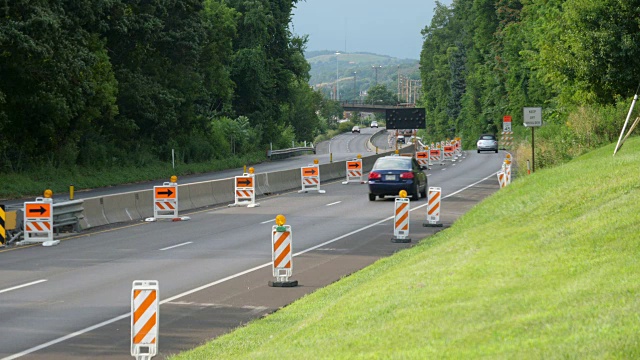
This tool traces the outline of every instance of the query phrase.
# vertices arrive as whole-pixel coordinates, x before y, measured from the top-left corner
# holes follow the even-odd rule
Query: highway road
[[[392,244],[393,199],[368,201],[366,185],[336,182],[321,185],[326,194],[290,192],[260,199],[260,207],[210,208],[190,212],[191,222],[135,222],[91,230],[66,239],[54,247],[32,246],[0,252],[0,359],[126,359],[130,358],[130,307],[131,285],[134,280],[158,280],[160,285],[160,321],[159,358],[191,348],[253,319],[277,310],[298,298],[413,244],[441,229],[422,226],[426,217],[425,199],[411,202],[412,213],[410,224],[411,244]],[[495,173],[500,167],[505,154],[477,154],[469,152],[457,162],[435,167],[428,171],[429,186],[442,187],[442,222],[445,228],[475,204],[499,188]],[[285,215],[293,233],[293,279],[301,282],[297,288],[271,288],[266,283],[274,279],[271,273],[271,228],[278,213]],[[357,152],[362,135],[345,134],[345,141],[334,141],[335,152],[351,158],[351,142]]]

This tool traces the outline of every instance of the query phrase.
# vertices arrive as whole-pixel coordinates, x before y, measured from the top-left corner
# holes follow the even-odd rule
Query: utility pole
[[[336,54],[336,100],[339,101],[339,80],[338,55],[340,55],[340,53],[338,52],[334,53]]]
[[[375,71],[375,83],[377,86],[378,80],[378,69],[382,67],[381,65],[372,65],[372,69],[373,67]]]
[[[399,104],[400,100],[400,73],[399,71],[400,65],[397,65],[397,101]]]
[[[353,72],[354,76],[354,100],[356,96],[357,98],[357,80],[356,75],[357,77],[357,72],[355,71]]]

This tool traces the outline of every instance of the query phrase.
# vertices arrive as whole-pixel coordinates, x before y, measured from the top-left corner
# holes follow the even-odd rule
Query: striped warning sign
[[[5,207],[4,205],[0,205],[0,247],[4,246],[6,242],[6,216]]]
[[[159,289],[158,282],[154,280],[137,280],[133,282],[131,301],[131,356],[153,356],[157,354],[159,327]]]
[[[279,282],[286,282],[292,274],[293,267],[292,264],[292,235],[291,226],[287,225],[281,226],[276,226],[274,225],[272,229],[272,265],[273,275],[277,280]]]
[[[394,226],[394,238],[392,238],[392,242],[411,242],[411,238],[408,238],[409,234],[409,226],[410,214],[409,216],[410,205],[409,198],[404,197],[400,197],[395,199]]]
[[[439,222],[440,214],[441,192],[441,187],[429,187],[428,196],[427,218],[427,222],[422,225],[428,227],[439,227],[443,225]]]
[[[178,183],[164,182],[162,186],[154,186],[154,219],[174,219],[178,218],[179,199],[178,196]]]

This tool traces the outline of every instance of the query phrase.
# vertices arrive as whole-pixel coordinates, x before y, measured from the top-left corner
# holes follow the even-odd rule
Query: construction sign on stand
[[[356,182],[362,184],[364,184],[363,174],[362,159],[358,158],[350,161],[346,161],[346,181],[342,182],[342,184],[347,184],[352,182]]]
[[[409,243],[412,241],[409,237],[410,201],[405,190],[401,190],[399,197],[395,198],[394,225],[394,236],[391,240],[391,242],[398,243]]]
[[[292,230],[291,226],[285,224],[286,220],[285,216],[281,214],[275,218],[276,225],[272,226],[271,236],[272,252],[272,271],[276,281],[269,281],[268,285],[272,287],[294,287],[298,285],[298,281],[288,279],[292,276],[293,268],[293,257]]]
[[[428,196],[427,219],[427,223],[423,223],[423,226],[428,227],[442,227],[442,223],[439,222],[440,217],[441,187],[429,187]]]
[[[425,151],[419,151],[421,152],[416,152],[416,159],[419,164],[428,168],[430,164],[430,161],[429,152]]]
[[[174,183],[166,182],[161,186],[154,186],[154,218],[159,219],[165,218],[168,219],[178,218],[178,186]]]
[[[157,354],[159,338],[159,285],[157,280],[137,280],[133,282],[131,300],[131,355],[140,360],[145,360],[149,359]]]
[[[298,193],[305,192],[311,190],[318,191],[318,193],[325,193],[325,190],[320,190],[320,169],[317,163],[301,168],[301,182],[302,188]]]
[[[250,173],[245,173],[241,176],[235,176],[235,203],[228,206],[232,206],[247,205],[247,207],[255,207],[261,205],[255,202],[255,176],[250,170]]]
[[[24,202],[24,240],[19,244],[40,243],[51,245],[55,245],[59,243],[59,240],[53,241],[53,210],[52,208],[53,200],[52,198],[36,198],[35,202]]]

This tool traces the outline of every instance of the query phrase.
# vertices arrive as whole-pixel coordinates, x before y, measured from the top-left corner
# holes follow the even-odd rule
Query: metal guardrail
[[[293,148],[277,150],[268,150],[267,155],[271,160],[288,158],[289,157],[305,154],[310,152],[314,154],[316,153],[316,149],[313,147],[296,147],[298,148]]]

